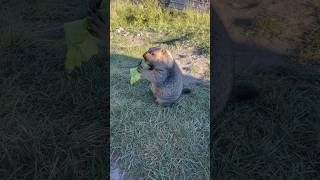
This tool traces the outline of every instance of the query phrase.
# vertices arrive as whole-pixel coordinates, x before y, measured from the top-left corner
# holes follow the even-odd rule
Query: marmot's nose
[[[143,54],[143,58],[146,58],[146,56],[148,52],[146,52]]]

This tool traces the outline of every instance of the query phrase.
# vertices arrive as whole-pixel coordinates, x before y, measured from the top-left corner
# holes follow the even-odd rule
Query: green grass
[[[191,66],[193,67],[190,67],[190,72],[192,73],[196,73],[200,71],[199,67],[195,66]]]
[[[132,63],[132,57],[125,57],[121,55],[111,57],[111,69],[113,69],[111,76],[111,108],[110,120],[111,134],[111,151],[121,162],[122,169],[133,175],[146,178],[151,177],[156,179],[163,178],[189,178],[193,179],[197,177],[208,179],[209,173],[209,98],[208,89],[204,89],[200,87],[193,87],[194,93],[183,96],[178,104],[172,108],[164,108],[157,105],[153,100],[149,83],[145,81],[140,81],[132,87],[129,83],[129,74],[128,69],[121,71],[119,67],[124,66]]]
[[[86,2],[72,0],[67,2],[62,0],[52,2],[48,1],[13,0],[1,3],[0,30],[0,118],[0,179],[100,179],[106,176],[109,172],[105,163],[108,162],[105,154],[107,130],[106,116],[107,108],[105,100],[107,96],[107,73],[103,63],[104,59],[100,55],[94,60],[87,63],[80,69],[71,74],[67,74],[64,69],[66,46],[64,41],[63,22],[71,21],[86,16]]]
[[[215,177],[219,177],[224,179],[317,179],[320,175],[320,161],[319,157],[320,149],[320,121],[320,112],[319,108],[320,102],[320,87],[318,82],[320,75],[306,70],[298,66],[288,66],[241,74],[240,79],[253,81],[262,89],[261,96],[253,102],[249,103],[230,104],[223,114],[218,127],[214,132],[216,137],[213,147],[213,169]]]
[[[183,11],[179,11],[172,9],[166,9],[160,8],[154,0],[148,0],[144,1],[143,0],[144,4],[139,6],[120,0],[121,1],[112,2],[110,15],[112,19],[110,23],[111,25],[110,29],[112,33],[117,28],[121,27],[130,32],[142,32],[146,31],[157,32],[165,32],[167,37],[172,37],[177,38],[185,36],[186,39],[179,43],[188,46],[192,46],[203,49],[205,54],[209,55],[210,43],[210,17],[209,12],[205,11],[205,12],[188,9]]]
[[[120,168],[128,174],[135,177],[140,177],[144,179],[209,179],[209,89],[196,86],[192,87],[193,93],[187,95],[183,95],[177,104],[171,108],[163,108],[156,104],[153,98],[150,87],[150,83],[144,80],[140,80],[133,87],[129,83],[129,68],[136,66],[142,55],[148,48],[160,44],[154,42],[161,41],[160,31],[166,33],[166,38],[179,38],[180,36],[178,29],[181,28],[181,32],[186,31],[184,22],[186,22],[191,31],[196,31],[192,24],[197,23],[194,18],[199,18],[204,15],[197,15],[192,11],[178,12],[178,19],[169,16],[167,11],[160,9],[155,6],[151,6],[152,9],[146,11],[133,5],[125,5],[118,1],[117,2],[111,12],[111,30],[118,27],[122,27],[132,33],[137,32],[146,32],[151,28],[155,29],[151,37],[145,37],[144,42],[137,43],[130,37],[124,37],[116,33],[111,33],[111,69],[110,76],[111,82],[110,96],[111,112],[110,116],[111,136],[111,148],[112,158],[119,160]],[[125,18],[130,15],[137,17],[140,13],[142,19],[147,18],[146,23],[142,20],[135,20],[131,23]],[[189,40],[195,41],[188,46],[193,46],[196,44],[195,40],[202,41],[195,36],[189,39],[185,39],[180,43],[184,43]],[[170,44],[166,47],[171,50],[177,49],[181,44]],[[199,26],[198,29],[209,29],[209,22],[205,22],[208,26],[207,27]],[[178,20],[182,20],[182,15],[187,17],[179,24],[175,24]],[[209,20],[209,18],[200,20],[203,22]],[[209,39],[206,40],[209,45]]]

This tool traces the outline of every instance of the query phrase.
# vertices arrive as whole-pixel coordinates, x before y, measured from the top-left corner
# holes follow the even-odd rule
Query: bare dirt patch
[[[171,52],[174,54],[172,54],[178,64],[181,68],[183,72],[184,73],[200,79],[209,80],[209,76],[208,73],[210,70],[210,60],[203,56],[199,51],[200,50],[190,47],[192,48],[180,48]]]
[[[209,71],[210,73],[210,60],[202,54],[202,50],[192,47],[182,47],[163,45],[168,47],[177,63],[180,67],[184,74],[190,75],[196,78],[205,80],[209,80],[210,76]],[[126,42],[120,47],[135,47],[142,46],[146,43],[153,39],[157,39],[164,40],[166,37],[164,33],[147,32],[135,33],[131,33],[122,28],[118,28],[114,31],[126,38]]]

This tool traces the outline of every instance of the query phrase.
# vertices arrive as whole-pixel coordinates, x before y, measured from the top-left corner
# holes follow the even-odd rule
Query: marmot
[[[150,81],[152,86],[151,87],[152,92],[156,100],[156,102],[162,106],[170,106],[174,104],[178,99],[182,93],[189,93],[191,89],[184,88],[183,83],[183,75],[181,70],[169,51],[162,47],[153,47],[143,54],[144,61],[149,65],[149,69],[144,69],[139,66],[138,70],[141,74],[141,78]]]
[[[211,38],[212,43],[213,41],[212,51],[213,57],[211,65],[212,76],[211,83],[211,96],[212,102],[211,106],[214,119],[223,111],[226,106],[228,102],[237,102],[242,101],[251,100],[255,98],[260,94],[258,88],[254,84],[239,82],[235,82],[235,61],[233,51],[232,40],[231,40],[227,31],[224,26],[224,25],[213,7],[211,10],[215,19],[213,22],[213,32]]]

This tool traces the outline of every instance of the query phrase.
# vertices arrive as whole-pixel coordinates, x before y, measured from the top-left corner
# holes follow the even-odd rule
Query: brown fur
[[[212,71],[213,77],[211,80],[211,98],[212,102],[213,102],[211,106],[213,114],[214,123],[217,123],[217,118],[221,113],[229,102],[238,102],[242,101],[251,100],[255,98],[259,95],[259,91],[254,84],[250,84],[241,82],[235,82],[235,60],[234,58],[232,41],[229,36],[228,33],[224,27],[224,25],[215,10],[216,9],[212,9],[213,16],[216,17],[214,22],[213,20],[213,35],[211,41],[214,42],[212,48],[213,59],[212,64]]]
[[[157,103],[163,106],[170,106],[175,103],[183,92],[183,76],[181,70],[172,57],[169,51],[162,47],[153,47],[143,54],[143,57],[150,68],[148,69],[140,69],[141,75],[142,78],[147,80],[151,82],[151,89],[155,98]]]

